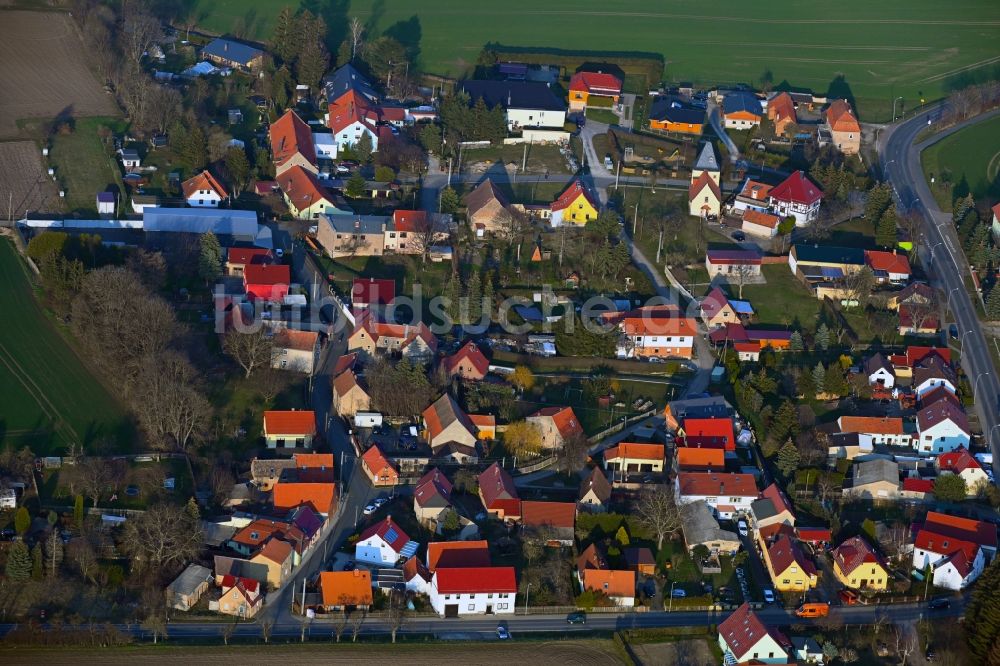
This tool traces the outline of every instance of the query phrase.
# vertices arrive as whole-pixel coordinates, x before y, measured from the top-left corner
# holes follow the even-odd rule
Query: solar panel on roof
[[[397,531],[393,528],[389,528],[385,535],[385,539],[388,543],[392,543],[396,541],[398,537]]]
[[[404,546],[400,552],[401,557],[410,557],[416,554],[418,547],[418,543],[410,541]]]

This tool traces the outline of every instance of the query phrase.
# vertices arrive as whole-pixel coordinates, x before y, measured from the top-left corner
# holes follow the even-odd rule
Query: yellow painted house
[[[798,544],[786,535],[782,535],[773,545],[763,551],[765,563],[774,585],[775,589],[781,592],[803,592],[816,587],[818,580],[818,574],[815,566],[804,554]]]
[[[319,182],[315,175],[300,166],[293,166],[285,171],[276,178],[289,211],[295,218],[309,220],[316,219],[322,214],[336,215],[346,212],[338,208],[333,198]]]
[[[596,201],[586,189],[579,180],[575,180],[553,203],[551,207],[551,223],[554,228],[563,224],[570,224],[581,226],[598,217],[598,205]]]
[[[865,540],[857,535],[845,541],[833,551],[833,570],[837,579],[846,586],[853,589],[883,591],[887,588],[890,575],[882,559]]]

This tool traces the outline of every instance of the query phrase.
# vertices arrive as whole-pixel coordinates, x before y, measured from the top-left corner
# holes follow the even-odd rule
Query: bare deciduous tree
[[[390,629],[392,643],[395,643],[398,631],[402,629],[408,618],[408,614],[406,604],[406,597],[405,593],[394,590],[390,594],[388,614],[388,621]]]
[[[356,17],[351,17],[349,24],[349,37],[351,41],[351,58],[352,62],[356,59],[357,55],[363,44],[364,30],[364,24]]]
[[[739,300],[743,298],[743,290],[744,286],[753,282],[755,271],[753,266],[745,264],[741,264],[734,267],[734,270],[726,277],[737,287]]]
[[[636,505],[635,510],[641,522],[657,536],[658,548],[662,548],[664,539],[673,536],[681,529],[682,521],[681,512],[675,502],[672,485],[667,484],[656,488],[644,491]]]
[[[137,392],[139,399],[135,401],[137,413],[142,424],[160,446],[184,451],[192,440],[200,435],[206,426],[212,407],[197,388],[195,371],[186,358],[174,352],[166,352],[157,359],[149,359],[141,375],[141,381]]]
[[[268,644],[274,627],[274,621],[269,618],[265,618],[260,622],[261,630],[261,634],[264,640],[265,644]]]
[[[171,505],[159,504],[151,507],[144,513],[130,518],[123,527],[121,542],[122,547],[133,559],[134,565],[141,569],[148,567],[154,570],[160,570],[174,568],[198,556],[203,548],[203,535],[199,524],[181,508]]]
[[[368,611],[362,608],[361,610],[356,610],[351,617],[352,642],[356,642]]]
[[[138,63],[151,46],[162,37],[159,20],[149,11],[146,3],[132,2],[122,3],[122,28],[118,35],[123,53],[131,62]]]
[[[245,377],[249,378],[257,369],[270,366],[275,356],[273,337],[263,325],[257,325],[249,332],[241,332],[237,330],[232,330],[225,335],[223,341],[223,351],[234,359],[245,372]]]

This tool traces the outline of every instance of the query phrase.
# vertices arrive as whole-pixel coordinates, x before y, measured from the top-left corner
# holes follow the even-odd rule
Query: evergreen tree
[[[991,289],[986,300],[986,313],[989,319],[993,321],[1000,320],[1000,283],[996,283]]]
[[[772,436],[779,441],[788,437],[793,437],[798,434],[799,429],[798,416],[796,408],[791,400],[785,399],[775,414],[771,424]]]
[[[311,39],[303,43],[301,51],[296,61],[297,82],[301,85],[306,85],[313,89],[319,84],[329,65],[329,56],[321,41]]]
[[[193,171],[198,171],[204,168],[207,162],[207,140],[204,132],[199,124],[194,124],[184,137],[180,147],[180,152],[179,156],[182,162]]]
[[[5,573],[6,577],[13,581],[22,582],[27,580],[31,577],[32,571],[32,561],[31,554],[26,544],[22,541],[18,541],[12,544],[8,552]]]
[[[789,343],[789,350],[796,353],[804,351],[804,344],[802,336],[798,330],[792,332]]]
[[[630,542],[629,536],[625,528],[624,524],[616,531],[615,539],[618,544],[622,546],[628,546]]]
[[[74,523],[78,530],[82,530],[84,523],[85,516],[84,501],[83,495],[77,494],[74,498],[74,509],[73,511]]]
[[[291,8],[285,5],[276,17],[271,41],[273,51],[283,62],[290,63],[296,58],[299,39],[296,30],[296,22]]]
[[[443,296],[444,304],[444,310],[447,314],[452,324],[459,323],[459,311],[461,290],[457,274],[453,272],[445,287]]]
[[[440,201],[440,213],[452,214],[456,213],[460,205],[460,200],[455,190],[451,187],[447,187],[441,192]]]
[[[934,495],[937,500],[948,502],[959,502],[964,501],[967,497],[967,486],[965,480],[960,476],[956,474],[941,474],[934,480]]]
[[[963,625],[966,639],[976,663],[1000,663],[987,658],[996,652],[996,645],[1000,645],[1000,605],[996,602],[1000,595],[1000,558],[997,558],[980,576],[975,585],[969,602],[966,607]]]
[[[363,164],[369,164],[372,158],[373,144],[370,134],[368,132],[364,132],[357,142],[352,147],[359,161]]]
[[[953,219],[956,223],[956,224],[964,222],[967,216],[970,212],[975,211],[975,203],[971,194],[969,194],[956,200],[953,206]]]
[[[348,181],[345,190],[346,195],[351,198],[359,198],[365,195],[366,182],[360,171],[356,171]]]
[[[31,524],[31,517],[26,507],[22,506],[17,509],[15,514],[14,521],[15,530],[17,534],[22,536],[26,534]]]
[[[874,228],[882,218],[884,213],[892,203],[892,192],[890,186],[886,183],[879,183],[872,188],[868,193],[865,208],[865,218]]]
[[[785,478],[790,478],[799,465],[800,461],[800,454],[797,448],[791,439],[787,439],[785,443],[778,451],[776,461],[776,466]]]
[[[897,239],[897,215],[895,205],[890,205],[879,219],[876,230],[875,243],[883,247],[888,248],[896,247]]]
[[[290,93],[292,86],[292,76],[289,68],[284,65],[276,70],[272,78],[271,94],[273,103],[279,110],[284,108],[288,105]]]
[[[185,506],[185,512],[196,524],[201,518],[200,510],[194,497],[191,497]]]
[[[41,580],[43,576],[43,555],[41,543],[36,543],[31,552],[31,559],[32,563],[31,572],[31,578],[35,580]]]
[[[825,322],[820,324],[816,331],[815,340],[817,348],[825,352],[829,349],[830,336],[830,332],[828,327]]]
[[[199,275],[207,284],[212,284],[221,277],[222,249],[217,237],[211,232],[206,232],[200,236]]]
[[[796,381],[796,389],[797,393],[807,399],[810,397],[815,395],[817,388],[814,377],[813,372],[809,371],[803,369],[798,375]]]
[[[482,293],[481,280],[478,268],[473,264],[466,288],[467,303],[468,301],[467,310],[468,315],[467,323],[474,324],[479,321],[482,311]]]
[[[976,210],[971,208],[966,214],[959,218],[958,234],[964,248],[968,248],[979,225],[979,216]]]
[[[818,393],[823,391],[825,384],[826,370],[821,362],[818,361],[811,374],[814,390]]]
[[[837,363],[831,363],[827,369],[824,377],[823,386],[826,393],[837,396],[841,396],[847,393],[848,388],[843,368]]]
[[[251,171],[251,167],[245,149],[238,146],[232,146],[227,152],[225,158],[225,165],[231,181],[234,195],[238,197],[249,183]]]

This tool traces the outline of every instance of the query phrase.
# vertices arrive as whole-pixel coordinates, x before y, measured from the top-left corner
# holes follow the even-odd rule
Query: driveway
[[[709,122],[716,134],[725,144],[729,153],[731,162],[739,161],[740,153],[738,147],[726,133],[723,125],[720,107],[710,100],[707,107],[707,113]]]

